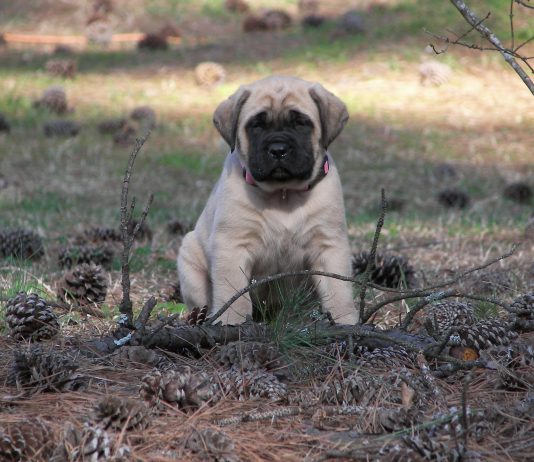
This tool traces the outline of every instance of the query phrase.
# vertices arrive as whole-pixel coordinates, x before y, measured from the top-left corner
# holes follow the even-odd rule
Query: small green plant
[[[158,303],[155,308],[156,311],[161,312],[163,311],[169,314],[179,314],[183,313],[187,311],[187,309],[186,305],[182,303],[168,302],[161,302],[163,303]]]
[[[290,281],[277,281],[257,292],[251,294],[253,302],[255,316],[269,323],[272,333],[272,340],[283,351],[291,351],[296,345],[309,344],[307,340],[312,333],[314,323],[321,315],[320,302],[316,293],[309,281],[298,282]]]
[[[499,314],[497,305],[487,302],[478,302],[474,307],[474,312],[476,319],[480,320],[497,317]]]

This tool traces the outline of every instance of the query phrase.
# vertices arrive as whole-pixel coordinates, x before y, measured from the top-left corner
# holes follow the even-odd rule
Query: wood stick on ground
[[[132,233],[129,231],[135,204],[135,197],[128,206],[128,198],[130,181],[135,160],[138,154],[151,133],[149,132],[142,138],[136,139],[135,145],[130,155],[126,171],[124,176],[121,195],[120,218],[120,224],[123,249],[121,259],[121,271],[122,299],[119,308],[121,315],[120,323],[128,327],[132,327],[133,314],[132,303],[130,297],[130,278],[129,263],[130,253],[134,238],[139,229],[145,220],[154,196],[150,195],[149,199],[145,207],[141,218]]]

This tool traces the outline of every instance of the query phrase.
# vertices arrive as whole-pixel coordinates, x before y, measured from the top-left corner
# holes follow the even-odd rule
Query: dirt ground
[[[216,105],[242,84],[272,74],[288,74],[320,82],[347,103],[351,120],[330,149],[341,173],[352,249],[356,253],[370,248],[379,211],[382,186],[391,204],[378,245],[379,253],[404,257],[415,272],[416,287],[435,284],[506,253],[517,243],[515,254],[459,282],[459,290],[485,299],[470,301],[479,320],[494,317],[509,328],[508,307],[513,300],[534,290],[534,198],[519,202],[504,195],[505,188],[516,182],[534,188],[534,101],[528,90],[497,53],[451,47],[439,56],[428,51],[428,43],[444,47],[424,31],[440,34],[469,28],[449,2],[382,0],[318,2],[326,23],[319,28],[303,27],[296,0],[248,1],[256,14],[263,8],[282,8],[292,16],[293,24],[285,30],[248,33],[242,31],[243,14],[226,11],[223,1],[115,0],[105,22],[114,33],[155,32],[164,25],[176,25],[182,37],[163,51],[137,50],[135,43],[75,45],[66,56],[54,53],[55,45],[0,44],[0,111],[12,128],[0,134],[0,229],[29,228],[41,236],[45,254],[38,260],[0,259],[0,421],[6,433],[23,421],[41,419],[54,442],[62,441],[66,421],[78,429],[95,424],[95,402],[111,396],[138,400],[142,378],[155,367],[164,372],[189,366],[198,374],[207,371],[225,396],[197,409],[161,399],[137,428],[110,425],[97,445],[108,439],[109,453],[61,460],[124,460],[157,461],[188,460],[528,460],[532,449],[532,403],[532,334],[519,330],[513,341],[514,366],[479,367],[438,377],[443,362],[428,358],[432,381],[415,357],[394,367],[367,364],[330,346],[303,347],[301,337],[281,334],[279,322],[271,339],[290,372],[281,382],[287,389],[282,399],[236,399],[235,390],[226,389],[225,363],[217,360],[220,347],[188,351],[157,353],[157,360],[114,353],[101,359],[88,356],[83,346],[92,338],[108,334],[115,328],[121,296],[120,243],[112,243],[113,257],[103,274],[107,287],[106,299],[95,307],[103,316],[93,316],[55,306],[61,330],[57,337],[39,343],[75,362],[84,386],[76,390],[43,391],[44,385],[16,387],[12,380],[14,355],[30,346],[11,337],[5,314],[8,299],[20,291],[37,292],[45,300],[53,301],[66,270],[57,258],[63,248],[79,243],[81,234],[92,227],[118,228],[122,178],[136,136],[142,136],[147,125],[129,117],[134,107],[150,106],[156,114],[155,125],[135,164],[130,193],[137,198],[137,217],[150,193],[155,195],[147,220],[152,235],[135,242],[131,258],[132,299],[137,313],[150,296],[158,297],[154,317],[181,312],[183,305],[170,295],[177,278],[175,265],[182,234],[170,232],[169,223],[177,219],[186,230],[194,224],[220,171],[227,148],[210,122]],[[33,2],[0,2],[0,34],[85,35],[95,2],[41,0]],[[491,10],[487,24],[508,44],[510,40],[508,1],[470,1],[480,16]],[[387,304],[372,320],[382,328],[395,326],[418,301],[405,300]],[[33,103],[53,84],[65,89],[69,110],[59,116]],[[225,80],[214,86],[199,85],[195,79],[195,65],[210,60],[224,66]],[[534,13],[517,5],[514,18],[516,44],[534,35]],[[124,117],[135,132],[120,143],[98,129],[100,122]],[[43,126],[56,119],[78,123],[79,135],[72,137],[47,137]],[[338,16],[355,7],[364,29],[357,33],[342,32]],[[469,200],[465,208],[446,207],[437,200],[440,192],[459,189]],[[72,60],[76,67],[74,78],[63,78],[46,71],[51,60]],[[437,62],[446,67],[440,84],[427,83],[421,75],[425,64]],[[221,443],[226,449],[210,449],[206,429],[224,432],[231,443]],[[249,421],[221,425],[220,419],[257,413]],[[370,289],[366,302],[377,304],[389,294]],[[294,374],[309,363],[326,364],[303,377]],[[48,450],[44,445],[41,453],[7,460],[39,460]],[[499,349],[477,354],[484,361],[494,361]],[[518,378],[512,385],[504,377],[511,369]],[[287,306],[305,304],[297,295]],[[119,456],[121,446],[128,446],[130,455]],[[532,41],[522,49],[533,56]],[[343,398],[330,398],[337,386]],[[242,359],[235,361],[245,377]],[[414,330],[421,329],[424,313]]]

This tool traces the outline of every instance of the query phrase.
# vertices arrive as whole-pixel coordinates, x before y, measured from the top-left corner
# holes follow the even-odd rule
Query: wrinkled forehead
[[[310,95],[307,86],[297,86],[293,85],[290,89],[287,85],[280,84],[275,86],[257,86],[251,88],[252,92],[242,109],[242,121],[246,122],[260,112],[267,112],[268,116],[275,117],[286,115],[291,110],[300,112],[307,115],[313,120],[318,120],[318,110],[316,105]]]

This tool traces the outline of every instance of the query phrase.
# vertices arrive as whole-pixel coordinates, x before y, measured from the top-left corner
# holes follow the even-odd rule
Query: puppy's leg
[[[184,302],[189,309],[206,305],[210,305],[210,289],[208,267],[204,252],[197,239],[194,232],[189,232],[184,238],[179,251],[178,260],[178,271],[181,291]]]
[[[250,283],[251,260],[250,255],[244,247],[238,246],[229,246],[230,239],[225,239],[225,246],[214,253],[214,257],[212,261],[212,279],[213,293],[212,314],[219,309],[238,291]],[[245,294],[233,303],[223,315],[218,319],[225,324],[236,325],[244,322],[247,315],[252,315],[252,305],[249,295]]]
[[[352,289],[352,283],[326,277],[314,276],[314,281],[322,301],[323,309],[331,314],[336,323],[347,324],[356,324],[359,319],[359,314],[354,303]],[[341,245],[324,247],[321,255],[317,257],[311,268],[313,270],[333,273],[345,276],[351,276],[352,272],[350,256],[350,249],[348,245]]]

